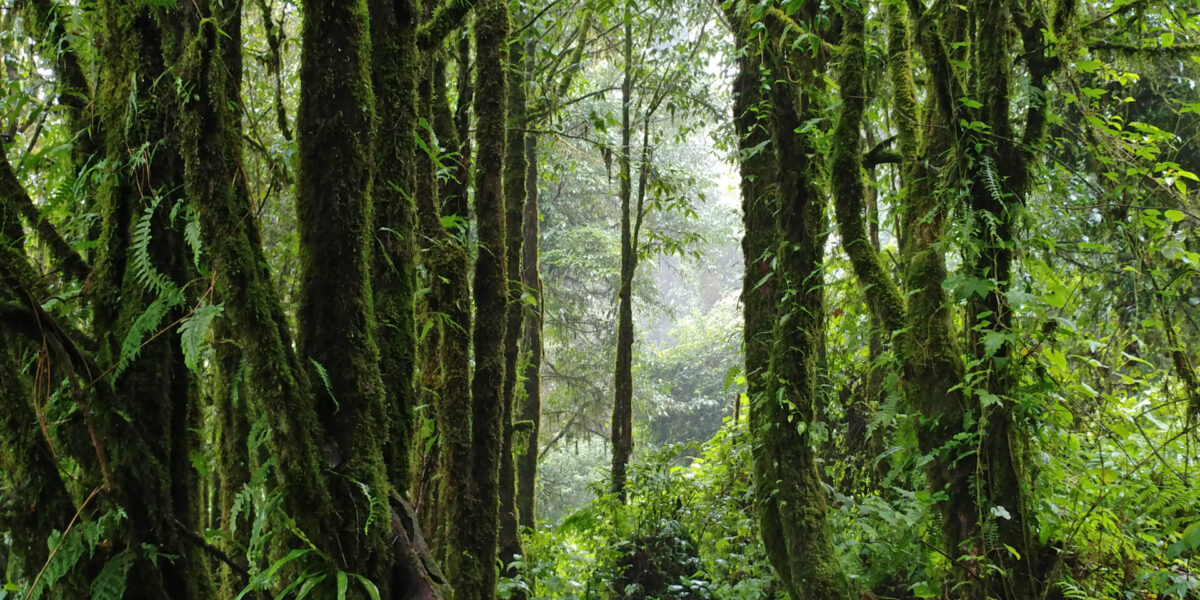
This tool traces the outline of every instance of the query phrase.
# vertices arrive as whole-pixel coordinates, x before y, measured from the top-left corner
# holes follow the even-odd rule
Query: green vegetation
[[[885,599],[1002,600],[1200,598],[1200,194],[1200,3],[1163,0],[719,0],[253,0],[11,0],[0,16],[0,600],[489,599],[777,600]]]

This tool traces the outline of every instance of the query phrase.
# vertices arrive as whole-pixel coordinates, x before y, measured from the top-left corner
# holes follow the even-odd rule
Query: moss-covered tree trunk
[[[387,394],[380,372],[369,259],[373,246],[372,178],[376,162],[374,139],[376,124],[371,68],[368,17],[366,1],[316,0],[303,4],[304,25],[300,67],[301,95],[297,121],[299,164],[296,198],[302,272],[297,313],[299,354],[309,362],[310,379],[316,383],[317,413],[326,430],[326,462],[333,472],[329,488],[343,515],[338,524],[339,563],[380,582],[389,563],[390,515],[385,508],[391,491],[383,450],[394,432],[388,427]],[[408,229],[396,232],[410,244],[411,220]],[[402,156],[409,165],[412,156]]]
[[[430,152],[420,149],[415,152],[416,174],[414,198],[417,211],[417,226],[420,261],[424,266],[424,278],[418,283],[429,290],[418,307],[418,321],[422,330],[418,340],[419,378],[419,401],[422,412],[414,424],[414,431],[423,431],[414,441],[412,495],[417,507],[423,531],[432,535],[436,547],[439,542],[438,528],[442,527],[441,486],[444,480],[439,468],[443,451],[438,435],[426,438],[422,427],[418,423],[435,419],[442,406],[441,396],[446,393],[443,383],[444,370],[442,360],[446,324],[443,318],[446,298],[437,289],[444,275],[441,253],[450,236],[441,221],[437,163]],[[434,85],[445,85],[445,70],[438,56],[423,57],[424,68],[418,84],[418,105],[420,117],[431,124],[436,120]],[[438,144],[432,126],[416,130],[425,148],[435,149]]]
[[[202,12],[187,12],[183,29],[197,36],[187,47],[193,52],[183,59],[199,99],[186,105],[177,132],[178,147],[184,150],[185,170],[184,190],[197,209],[201,234],[227,324],[245,364],[247,403],[253,414],[263,416],[270,428],[270,453],[274,458],[274,474],[284,498],[284,507],[300,527],[325,550],[332,550],[326,531],[337,522],[321,466],[321,443],[324,433],[318,425],[314,401],[298,358],[294,352],[291,333],[263,251],[258,223],[246,189],[237,179],[241,144],[239,118],[230,109],[230,99],[238,95],[237,63],[229,62],[240,56],[239,28],[232,27],[222,12],[222,29],[234,37],[226,38],[215,31],[216,21],[200,28],[200,22],[212,14],[209,2],[196,2]],[[226,49],[224,43],[238,50]]]
[[[25,234],[20,223],[17,197],[26,195],[7,158],[6,149],[0,147],[0,485],[8,492],[0,502],[0,530],[9,531],[12,537],[8,557],[0,557],[0,567],[8,581],[31,580],[48,560],[50,551],[47,541],[52,531],[64,531],[74,515],[76,508],[59,474],[54,450],[43,429],[45,416],[38,416],[29,401],[40,402],[21,381],[22,361],[31,357],[32,342],[42,337],[37,323],[29,322],[24,307],[34,302],[41,304],[42,297],[22,297],[30,293],[22,273],[31,274],[22,252]],[[42,355],[43,365],[55,371],[73,368],[59,357]],[[85,593],[76,580],[63,581],[62,597]],[[16,332],[20,328],[30,329],[20,338]],[[47,379],[60,374],[45,373]]]
[[[204,598],[211,595],[202,549],[183,536],[199,530],[195,473],[190,461],[197,389],[185,362],[176,332],[150,337],[183,317],[199,295],[195,286],[188,286],[196,274],[184,236],[185,220],[168,217],[187,206],[178,191],[183,182],[183,159],[176,149],[163,141],[172,133],[173,116],[187,97],[164,83],[181,33],[173,27],[159,27],[159,20],[168,18],[161,9],[115,2],[100,3],[100,16],[103,22],[97,107],[104,131],[124,133],[106,136],[106,173],[97,204],[102,220],[98,258],[88,286],[93,303],[95,336],[102,342],[101,363],[117,366],[110,376],[114,392],[107,402],[95,403],[96,434],[106,445],[114,501],[131,516],[127,547],[138,557],[128,579],[132,594],[150,598]],[[159,569],[140,549],[142,544],[152,544],[158,552],[179,556],[172,570]]]
[[[1017,17],[1008,3],[979,2],[964,27],[962,14],[939,19],[929,15],[909,15],[906,3],[888,4],[889,71],[905,195],[900,209],[902,274],[908,305],[883,269],[863,230],[858,131],[862,116],[863,58],[844,65],[840,83],[846,100],[835,137],[834,187],[843,242],[863,286],[874,290],[866,296],[875,316],[898,337],[897,349],[907,402],[923,415],[917,431],[921,451],[933,457],[925,469],[931,490],[943,498],[939,505],[945,552],[955,558],[953,595],[963,598],[1031,598],[1042,590],[1037,562],[1041,553],[1030,534],[1020,424],[1012,413],[1011,314],[1004,294],[1010,283],[1015,217],[1030,180],[1030,149],[1041,139],[1045,106],[1035,101],[1028,110],[1020,148],[1011,124],[1010,36],[992,34],[1016,24],[1029,56],[1031,80],[1039,89],[1058,63],[1037,32],[1062,28],[1074,9],[1070,2],[1032,20]],[[962,182],[950,177],[939,178],[930,165],[949,156],[968,178],[968,204],[978,224],[967,244],[967,269],[972,277],[995,282],[990,290],[967,304],[967,328],[957,331],[952,304],[943,285],[948,275],[944,256],[950,198]],[[933,93],[927,95],[925,111],[918,109],[908,20],[913,19],[929,71]],[[962,356],[969,352],[985,370],[980,388],[968,394]],[[980,120],[990,128],[985,140],[955,128],[963,120]],[[950,59],[963,60],[969,46],[974,63],[968,88]],[[946,35],[975,41],[948,49]],[[981,429],[963,430],[967,419],[981,419]],[[982,100],[974,109],[961,100],[969,94]],[[984,538],[985,529],[996,530],[995,544]]]
[[[505,370],[500,467],[500,559],[507,575],[514,576],[518,573],[510,564],[522,551],[516,498],[517,484],[515,433],[516,410],[522,389],[517,385],[525,314],[525,291],[522,285],[522,272],[524,217],[528,192],[526,186],[528,164],[525,151],[526,127],[526,59],[522,39],[509,40],[506,148],[503,180],[504,188],[506,224],[506,254],[509,291],[504,344]],[[518,592],[518,598],[524,598],[524,593]]]
[[[475,39],[475,90],[474,101],[478,150],[475,168],[475,205],[479,247],[477,253],[473,286],[477,319],[473,321],[474,373],[471,382],[471,461],[468,480],[455,482],[455,492],[462,494],[450,524],[452,544],[448,552],[448,574],[457,600],[490,600],[496,593],[496,565],[499,531],[499,474],[504,403],[506,311],[509,297],[506,249],[506,220],[502,173],[504,164],[506,139],[506,73],[509,26],[508,5],[504,0],[486,0],[476,6]]]
[[[627,500],[626,484],[628,464],[633,451],[632,408],[633,385],[632,378],[632,356],[634,337],[632,313],[632,285],[638,259],[633,236],[631,149],[632,122],[630,114],[633,88],[632,15],[630,2],[626,1],[623,16],[624,22],[622,98],[621,147],[619,157],[619,199],[621,204],[620,243],[620,267],[618,284],[617,339],[614,385],[614,400],[610,428],[612,459],[610,490],[623,502]]]
[[[415,315],[415,225],[414,202],[416,183],[414,136],[417,132],[417,82],[421,67],[415,42],[417,20],[416,7],[409,1],[369,0],[371,69],[378,121],[375,143],[375,182],[372,189],[374,216],[371,247],[372,287],[381,373],[386,391],[386,435],[383,441],[389,480],[398,493],[404,494],[409,487],[413,412],[418,400],[414,379],[417,365],[417,349]]]
[[[815,420],[817,368],[822,350],[825,321],[823,270],[826,221],[812,144],[800,125],[816,115],[820,105],[819,79],[814,76],[823,66],[822,60],[790,55],[771,38],[742,40],[739,78],[735,84],[735,114],[743,157],[743,200],[746,237],[743,242],[746,264],[744,290],[746,365],[751,400],[749,422],[756,443],[752,446],[759,518],[766,551],[783,584],[793,598],[849,598],[849,584],[834,553],[825,500],[807,429]],[[727,12],[741,36],[753,36],[745,6]],[[795,17],[803,24],[815,17],[816,6],[806,6]],[[798,82],[779,79],[786,68],[803,75]],[[778,36],[782,30],[769,26],[770,37]],[[749,56],[757,47],[762,55]]]
[[[473,325],[469,284],[470,258],[467,243],[466,225],[469,217],[468,192],[471,156],[469,107],[473,98],[469,64],[470,48],[469,38],[465,36],[458,42],[458,105],[452,112],[443,86],[434,86],[434,124],[439,140],[458,155],[449,178],[440,186],[441,213],[453,227],[443,226],[441,249],[431,258],[437,261],[433,268],[437,274],[432,291],[444,311],[441,363],[443,370],[443,388],[436,414],[440,450],[439,469],[441,479],[437,537],[438,555],[443,561],[450,577],[458,565],[450,553],[462,551],[455,523],[465,515],[464,494],[469,489],[472,459],[470,354]],[[445,65],[438,65],[438,71],[444,73]]]
[[[437,526],[434,538],[438,557],[449,567],[452,562],[447,553],[459,543],[448,538],[454,519],[461,516],[464,486],[469,484],[471,457],[471,412],[470,357],[472,322],[469,282],[469,259],[465,225],[469,216],[467,188],[471,150],[468,133],[467,107],[472,100],[468,64],[469,46],[464,42],[460,55],[458,123],[450,108],[445,91],[445,65],[439,61],[435,66],[435,76],[440,72],[442,85],[433,85],[435,131],[441,143],[458,154],[451,175],[439,189],[441,216],[461,225],[449,227],[439,222],[439,247],[429,258],[433,276],[431,294],[442,312],[442,343],[438,359],[442,370],[442,385],[435,414],[439,449],[439,465],[438,514],[431,516]]]
[[[517,416],[522,426],[520,430],[522,442],[517,445],[517,481],[516,504],[520,528],[536,529],[536,488],[541,412],[541,377],[540,370],[543,354],[542,330],[544,322],[542,284],[540,272],[540,230],[538,144],[536,136],[528,135],[523,139],[527,166],[523,226],[524,247],[522,252],[521,283],[531,300],[523,306],[525,313],[521,346],[525,354],[524,379],[524,393]]]

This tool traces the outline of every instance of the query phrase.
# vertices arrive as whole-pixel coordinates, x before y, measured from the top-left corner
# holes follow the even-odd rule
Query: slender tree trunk
[[[469,256],[466,237],[466,225],[469,214],[467,187],[469,179],[471,151],[468,110],[472,97],[469,63],[470,45],[465,36],[458,49],[458,104],[455,113],[451,112],[443,85],[434,85],[435,103],[434,124],[438,137],[448,148],[457,150],[458,157],[451,175],[441,187],[442,216],[454,218],[460,225],[450,229],[443,226],[440,251],[430,258],[437,261],[432,291],[444,312],[441,363],[443,370],[443,388],[436,414],[440,451],[440,496],[436,547],[451,579],[458,567],[451,553],[463,551],[456,524],[469,508],[463,504],[469,489],[472,458],[470,352],[473,325],[469,284]],[[445,66],[439,63],[438,70],[444,74]]]
[[[616,359],[614,381],[614,401],[610,428],[612,451],[611,490],[623,504],[627,499],[626,482],[628,465],[633,449],[632,418],[632,353],[634,338],[632,311],[632,286],[637,260],[635,241],[633,237],[631,150],[632,123],[630,115],[633,82],[632,29],[632,15],[630,2],[626,1],[624,9],[624,40],[623,44],[624,72],[622,83],[622,114],[621,149],[619,157],[619,195],[621,207],[620,269],[618,287],[618,314]]]
[[[420,405],[423,409],[422,419],[436,419],[443,407],[442,398],[448,391],[444,387],[443,343],[448,325],[443,318],[447,305],[442,278],[446,277],[441,254],[450,237],[442,225],[437,170],[434,159],[422,148],[416,151],[416,182],[414,195],[417,207],[418,237],[421,259],[425,267],[425,277],[419,284],[431,290],[423,298],[418,322],[422,322],[418,353],[420,362],[419,391]],[[439,546],[441,536],[436,533],[443,525],[441,517],[441,487],[443,476],[439,469],[444,445],[438,436],[428,439],[414,438],[414,466],[412,495],[417,504],[423,531],[432,532],[435,546]],[[436,120],[434,85],[445,85],[444,67],[438,58],[432,56],[425,58],[425,67],[418,86],[418,105],[421,109],[421,117],[431,124]],[[416,133],[431,152],[436,147],[435,132],[428,128],[420,128]],[[414,422],[414,431],[420,429]]]
[[[506,227],[506,252],[508,287],[508,300],[504,341],[505,372],[502,414],[502,434],[499,477],[500,493],[500,561],[507,576],[515,576],[518,572],[510,565],[522,552],[516,502],[517,478],[514,442],[515,432],[514,423],[519,390],[517,373],[520,360],[524,313],[524,290],[522,284],[523,227],[524,210],[527,199],[526,181],[528,166],[525,150],[526,102],[526,60],[523,43],[517,38],[508,42],[508,63],[506,148],[503,178]],[[526,595],[518,590],[516,598],[522,600]]]
[[[476,6],[475,41],[475,93],[476,137],[479,147],[475,173],[475,200],[479,244],[474,277],[475,306],[478,317],[473,324],[475,371],[471,382],[472,398],[472,457],[469,482],[460,482],[466,490],[450,526],[457,532],[450,537],[458,543],[449,552],[449,574],[456,600],[489,600],[495,597],[500,505],[499,476],[504,398],[505,363],[504,346],[508,297],[505,203],[502,175],[505,155],[507,38],[509,31],[508,4],[503,0],[485,0]]]
[[[540,254],[539,169],[537,138],[533,134],[524,137],[524,148],[527,166],[523,227],[524,246],[522,259],[521,284],[532,299],[525,307],[524,329],[521,343],[526,355],[524,374],[524,396],[518,416],[524,438],[524,444],[518,444],[517,469],[517,495],[516,500],[519,526],[532,530],[536,528],[536,488],[541,410],[541,379],[540,370],[543,354],[542,330],[544,322],[542,285],[539,261]],[[525,47],[528,54],[532,46],[532,42]]]

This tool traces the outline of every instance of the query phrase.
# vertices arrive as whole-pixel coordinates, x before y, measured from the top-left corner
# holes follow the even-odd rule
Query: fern
[[[387,513],[387,506],[383,496],[379,495],[372,495],[370,485],[365,483],[356,481],[356,483],[368,501],[369,507],[366,522],[364,525],[364,535],[369,535],[370,527],[375,521],[383,518]]]
[[[171,307],[167,298],[161,296],[153,301],[132,323],[122,343],[120,355],[117,366],[113,373],[113,378],[118,378],[139,354],[142,346],[146,339],[156,331],[160,323]]]
[[[316,360],[310,357],[310,362],[313,366],[316,373],[321,380],[327,393],[328,393],[335,406],[335,411],[340,410],[340,406],[334,394],[332,382],[327,370]]]
[[[193,210],[189,209],[187,215],[187,220],[184,231],[184,237],[186,242],[191,250],[194,265],[197,269],[201,269],[200,259],[202,252],[201,230],[198,217]]]
[[[199,376],[199,362],[204,351],[212,347],[205,343],[213,320],[220,315],[223,309],[223,303],[215,304],[204,304],[197,308],[188,318],[184,319],[179,328],[181,346],[188,369]]]
[[[98,576],[93,581],[91,587],[91,600],[119,600],[124,596],[128,570],[132,563],[133,555],[127,548],[113,556],[105,565]]]
[[[1000,185],[1000,176],[995,161],[989,156],[982,156],[980,160],[982,167],[982,173],[985,186],[992,199],[999,203],[1003,201],[1003,194]]]
[[[69,172],[52,192],[49,204],[52,207],[70,207],[79,205],[77,190],[79,179],[75,173]]]
[[[154,214],[160,202],[161,198],[155,197],[144,210],[135,225],[131,236],[132,256],[135,279],[138,283],[161,298],[165,296],[169,297],[173,300],[172,305],[181,304],[183,300],[181,292],[175,284],[158,270],[152,263],[149,246],[153,236],[153,230],[152,223]]]

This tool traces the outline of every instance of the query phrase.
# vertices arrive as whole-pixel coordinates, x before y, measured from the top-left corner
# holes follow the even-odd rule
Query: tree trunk
[[[371,62],[371,75],[378,116],[374,155],[374,183],[371,192],[375,208],[370,247],[372,253],[371,290],[374,302],[375,334],[379,344],[379,367],[386,392],[384,449],[389,482],[401,495],[407,492],[410,480],[413,411],[419,401],[414,381],[417,363],[417,347],[414,298],[416,286],[413,199],[416,193],[415,148],[413,136],[417,134],[417,84],[421,69],[415,42],[417,9],[410,0],[369,0]]]
[[[519,390],[517,373],[520,360],[524,313],[524,290],[522,285],[523,221],[528,192],[526,186],[528,164],[525,152],[526,102],[526,61],[523,44],[518,38],[508,42],[508,63],[506,148],[503,177],[506,227],[506,266],[509,289],[504,342],[505,371],[502,413],[502,433],[499,476],[500,494],[500,533],[499,544],[500,560],[506,575],[512,578],[519,573],[510,565],[522,551],[516,502],[517,480],[514,440],[514,422]],[[517,591],[516,600],[523,600],[525,593]]]
[[[132,594],[150,598],[205,598],[211,596],[204,557],[198,547],[183,540],[181,530],[198,531],[195,476],[188,453],[198,391],[186,365],[176,332],[150,337],[153,333],[182,318],[197,298],[190,283],[196,275],[184,237],[184,219],[169,219],[167,214],[179,208],[176,191],[183,182],[184,157],[174,148],[160,145],[183,98],[157,90],[155,84],[168,70],[172,57],[167,55],[178,41],[178,30],[158,26],[159,10],[105,1],[100,7],[105,42],[100,48],[101,83],[97,103],[104,131],[125,131],[125,137],[107,136],[106,159],[109,171],[99,192],[98,209],[103,219],[96,266],[89,279],[96,337],[102,341],[101,363],[118,365],[110,377],[114,392],[105,402],[94,403],[96,434],[106,447],[114,501],[130,515],[128,547],[138,557],[128,579]],[[172,570],[160,570],[139,549],[142,544],[153,544],[160,553],[180,556]]]
[[[834,552],[826,515],[827,507],[807,430],[816,420],[816,371],[821,357],[825,327],[823,276],[825,232],[824,200],[817,189],[818,165],[811,157],[815,154],[801,125],[816,115],[821,91],[813,75],[805,75],[799,83],[763,79],[791,65],[796,73],[812,74],[824,67],[818,60],[791,56],[770,39],[759,57],[742,57],[734,101],[743,159],[743,199],[746,237],[742,243],[747,267],[743,292],[750,431],[756,440],[752,450],[761,532],[768,557],[790,595],[797,599],[850,598],[849,585]],[[735,9],[728,14],[743,30],[749,25]],[[759,123],[756,114],[769,113],[766,123]],[[760,72],[759,59],[769,70]]]
[[[475,91],[476,139],[479,146],[475,171],[475,200],[479,246],[474,275],[475,308],[479,316],[473,323],[475,370],[471,383],[472,400],[471,421],[471,462],[468,481],[458,481],[459,490],[465,490],[451,524],[453,545],[449,552],[448,576],[453,585],[455,600],[489,600],[495,597],[499,518],[499,474],[504,396],[505,365],[504,346],[508,292],[505,203],[502,176],[505,155],[507,38],[509,31],[508,4],[502,0],[485,0],[476,6],[475,41]]]
[[[522,348],[527,352],[524,374],[524,397],[518,415],[524,442],[518,445],[517,470],[517,495],[516,500],[519,526],[532,530],[536,528],[536,488],[541,410],[541,377],[540,370],[543,354],[542,330],[544,322],[542,285],[539,262],[540,252],[539,169],[537,138],[533,135],[526,135],[524,141],[527,167],[525,203],[523,209],[524,242],[521,275],[522,286],[533,299],[523,307],[525,312]]]
[[[632,26],[631,2],[626,1],[624,11],[624,72],[622,84],[622,114],[621,149],[619,157],[619,195],[621,206],[620,272],[618,286],[618,307],[617,342],[614,382],[614,401],[610,428],[612,451],[611,490],[623,504],[627,499],[626,482],[628,465],[633,449],[632,418],[632,353],[634,338],[632,311],[632,286],[637,260],[635,242],[633,235],[631,198],[632,194],[631,149],[632,124],[630,118],[633,79]]]

